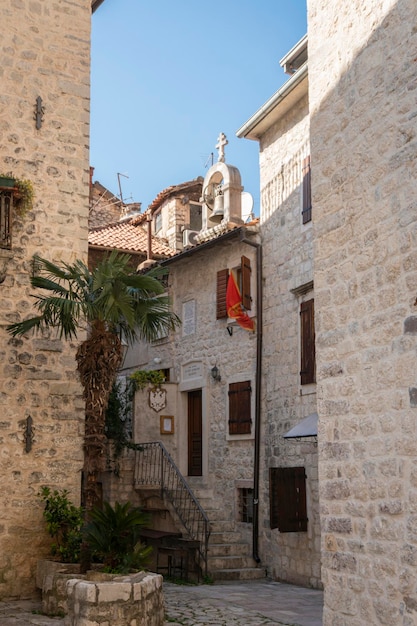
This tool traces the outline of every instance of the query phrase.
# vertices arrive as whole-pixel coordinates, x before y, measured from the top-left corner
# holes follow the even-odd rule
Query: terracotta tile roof
[[[147,254],[148,238],[147,229],[139,225],[134,225],[134,219],[131,219],[90,230],[88,237],[89,246],[100,247],[107,249],[115,249],[126,252]],[[164,240],[152,235],[152,252],[154,256],[162,258],[170,257],[174,255],[175,251],[168,247]]]

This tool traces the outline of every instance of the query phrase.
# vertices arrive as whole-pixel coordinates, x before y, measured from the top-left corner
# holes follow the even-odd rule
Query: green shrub
[[[137,370],[130,375],[130,379],[134,382],[136,390],[142,390],[148,385],[159,387],[165,380],[165,376],[163,370]]]
[[[148,524],[148,517],[140,507],[133,507],[130,502],[123,504],[116,502],[114,508],[107,502],[103,502],[103,509],[95,508],[90,514],[90,522],[86,527],[84,537],[90,548],[94,557],[102,561],[106,570],[113,573],[125,573],[129,571],[143,569],[148,562],[152,547],[142,545],[139,539],[141,529]]]
[[[46,524],[48,533],[54,540],[51,546],[51,552],[53,556],[57,556],[62,562],[78,562],[80,555],[80,549],[82,538],[83,512],[81,507],[77,507],[71,503],[68,497],[68,491],[64,489],[60,491],[56,490],[52,492],[49,487],[43,486],[38,494],[45,504],[43,514]]]

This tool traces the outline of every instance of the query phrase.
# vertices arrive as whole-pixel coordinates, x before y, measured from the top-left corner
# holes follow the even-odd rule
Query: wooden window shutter
[[[228,393],[229,397],[229,435],[244,434],[251,434],[251,394],[252,390],[250,381],[243,381],[245,382],[232,383],[230,384]]]
[[[241,294],[243,307],[247,310],[251,310],[251,304],[252,300],[251,295],[251,268],[250,259],[242,255],[241,260],[241,275],[242,279],[241,284]]]
[[[217,319],[227,318],[226,296],[227,284],[229,275],[229,271],[227,268],[217,272],[216,300],[217,304]]]
[[[307,517],[306,496],[306,476],[304,467],[294,467],[290,468],[270,468],[270,528],[278,528],[280,532],[306,532],[308,519]]]
[[[301,369],[300,373],[301,379],[301,385],[313,383],[315,382],[315,338],[314,315],[314,299],[312,299],[301,303],[300,311],[301,325]]]
[[[311,221],[312,217],[311,187],[311,160],[310,155],[303,160],[302,168],[303,190],[303,199],[302,218],[303,224]]]

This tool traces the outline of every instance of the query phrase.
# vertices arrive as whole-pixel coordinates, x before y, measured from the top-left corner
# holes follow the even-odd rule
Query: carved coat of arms
[[[159,412],[166,407],[166,390],[158,387],[153,387],[149,392],[149,406],[157,412]]]

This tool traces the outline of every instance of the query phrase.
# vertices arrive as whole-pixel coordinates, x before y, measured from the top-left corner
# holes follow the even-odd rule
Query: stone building
[[[417,468],[417,384],[416,365],[417,331],[415,300],[417,280],[416,131],[417,107],[417,6],[414,0],[357,0],[348,3],[308,0],[310,130],[314,237],[314,287],[316,310],[317,389],[319,422],[319,470],[322,540],[322,574],[325,593],[324,626],[417,625],[417,536],[416,532]]]
[[[307,52],[306,36],[281,61],[281,66],[292,76],[237,132],[238,137],[259,141],[261,198],[260,228],[263,257],[262,275],[263,283],[262,418],[260,516],[261,520],[260,553],[269,575],[277,579],[313,587],[321,586],[320,565],[320,530],[318,484],[316,378],[314,350],[314,292],[313,233],[310,188],[310,157]]]
[[[91,0],[63,1],[54,3],[5,0],[0,7],[2,34],[2,107],[0,127],[0,172],[19,179],[30,179],[35,193],[33,209],[23,218],[16,213],[16,193],[2,187],[0,191],[1,243],[0,254],[1,276],[0,338],[1,352],[0,400],[1,404],[0,437],[1,448],[0,475],[2,486],[0,494],[0,598],[26,596],[35,590],[34,573],[37,559],[50,553],[42,515],[43,507],[37,495],[41,485],[68,490],[73,501],[78,502],[80,491],[84,406],[76,373],[75,344],[58,339],[54,333],[12,339],[5,329],[8,324],[22,319],[34,310],[29,280],[32,269],[31,260],[35,253],[56,262],[87,258],[87,232],[89,201],[89,114],[90,30],[91,12],[100,2]]]
[[[150,258],[157,260],[165,259],[175,253],[173,249],[168,246],[168,240],[152,234],[152,223],[147,220],[147,215],[140,213],[141,203],[125,204],[96,180],[90,187],[90,202],[88,244],[88,265],[91,271],[97,263],[113,250],[131,255],[131,265],[133,270]]]
[[[253,552],[254,491],[259,486],[254,477],[255,450],[259,442],[257,431],[259,365],[258,355],[260,334],[243,329],[234,318],[228,318],[226,307],[226,288],[229,274],[234,270],[246,296],[249,324],[258,324],[258,290],[260,275],[258,226],[256,221],[243,223],[241,202],[243,189],[238,169],[224,162],[225,137],[221,134],[218,162],[211,167],[203,179],[170,188],[159,194],[147,211],[156,236],[167,238],[177,253],[159,264],[168,271],[167,290],[172,299],[174,311],[181,317],[182,325],[176,332],[147,345],[139,344],[127,352],[121,375],[137,370],[162,370],[166,380],[157,390],[147,387],[135,395],[133,440],[141,446],[135,457],[136,468],[129,467],[129,454],[125,457],[120,469],[121,480],[112,480],[109,486],[111,498],[120,493],[145,505],[152,515],[152,531],[159,536],[172,531],[187,533],[187,519],[181,521],[181,503],[161,501],[155,488],[161,478],[153,474],[154,453],[166,460],[168,453],[207,516],[211,532],[209,545],[207,569],[214,579],[260,577],[265,576],[265,568],[257,563]],[[138,475],[143,458],[147,462],[144,479]],[[136,495],[125,491],[134,482]],[[164,471],[170,475],[174,471],[171,462]]]

